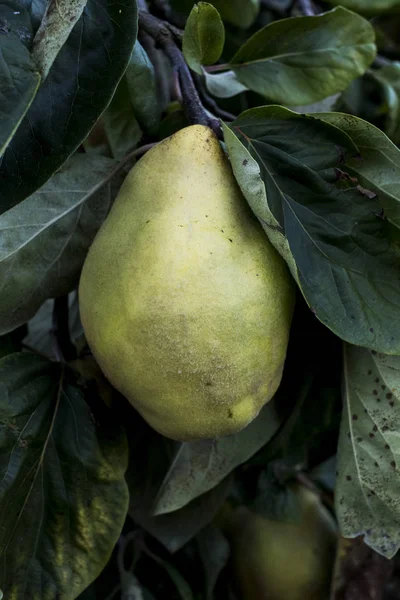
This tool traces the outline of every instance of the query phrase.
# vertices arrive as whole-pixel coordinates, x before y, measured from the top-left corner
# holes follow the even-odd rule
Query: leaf
[[[213,95],[220,98],[229,98],[249,89],[239,81],[236,75],[233,71],[227,71],[223,73],[211,74],[203,70],[206,84],[209,91]]]
[[[379,204],[383,208],[386,218],[396,227],[400,230],[400,153],[397,147],[389,140],[385,134],[376,127],[354,116],[338,113],[319,113],[314,116],[340,129],[348,135],[358,147],[361,156],[349,157],[342,163],[341,168],[352,176],[357,177],[361,185],[374,191],[378,194]]]
[[[100,422],[95,421],[82,393],[65,374],[62,367],[29,353],[9,355],[0,361],[0,378],[2,389],[0,409],[0,469],[1,473],[0,494],[0,576],[2,589],[8,600],[52,600],[58,598],[73,600],[97,577],[108,561],[125,519],[128,503],[128,493],[124,475],[127,465],[127,449],[126,438],[119,426],[113,424],[112,415],[103,416]]]
[[[198,534],[196,539],[203,564],[205,579],[205,600],[214,600],[214,590],[218,577],[222,570],[227,564],[230,554],[230,547],[228,541],[218,528],[211,523]]]
[[[335,6],[340,5],[350,10],[371,16],[376,15],[383,14],[389,11],[392,12],[399,12],[400,8],[400,0],[327,0],[328,3]]]
[[[128,89],[127,81],[124,77],[118,86],[115,94],[109,106],[103,114],[103,120],[108,141],[115,159],[121,159],[132,150],[136,147],[142,136],[142,131],[134,113]]]
[[[185,59],[191,69],[201,75],[202,71],[201,65],[209,65],[218,61],[222,53],[225,40],[225,31],[223,23],[219,14],[212,4],[205,2],[200,2],[193,6],[185,26],[182,49]]]
[[[286,260],[307,302],[316,316],[337,335],[348,342],[390,354],[400,353],[400,323],[397,317],[400,306],[399,261],[391,247],[387,222],[379,217],[380,208],[376,198],[371,198],[341,171],[342,164],[358,158],[357,148],[349,136],[337,127],[323,128],[327,123],[309,116],[302,116],[277,106],[248,110],[229,126],[224,126],[225,139],[234,173],[253,211],[258,217],[271,241]]]
[[[157,556],[152,552],[147,549],[146,552],[154,561],[165,569],[174,584],[177,591],[181,600],[194,600],[194,597],[190,588],[187,582],[183,577],[179,571],[173,565]]]
[[[376,52],[374,31],[371,23],[341,7],[315,17],[300,17],[278,20],[262,28],[246,41],[230,61],[230,67],[236,74],[240,82],[252,90],[266,97],[271,101],[288,105],[303,105],[312,103],[345,89],[352,79],[364,73],[373,60]]]
[[[399,464],[400,450],[399,439],[400,417],[400,356],[387,356],[352,346],[345,345],[343,382],[344,404],[338,450],[338,469],[335,495],[336,501],[336,509],[342,535],[351,538],[364,534],[366,543],[379,553],[389,558],[393,557],[400,547],[400,513],[398,500],[400,493],[400,473]]]
[[[400,62],[393,62],[393,63],[380,69],[371,71],[373,78],[380,83],[383,93],[384,99],[386,104],[387,116],[385,120],[385,132],[396,144],[400,142],[400,101],[399,97],[400,91]]]
[[[30,319],[46,299],[67,293],[76,286],[86,253],[97,231],[107,214],[111,201],[110,185],[106,185],[99,189],[99,185],[110,173],[115,161],[102,157],[94,157],[77,154],[39,190],[23,202],[0,216],[0,283],[2,291],[0,298],[0,333],[6,333]]]
[[[27,327],[24,325],[7,334],[0,337],[0,359],[8,355],[22,350],[22,342],[25,337],[27,333]]]
[[[135,0],[117,0],[111,3],[107,0],[88,0],[85,10],[56,59],[48,76],[41,87],[0,162],[0,178],[2,183],[0,191],[0,212],[7,210],[40,188],[66,160],[86,137],[100,115],[109,103],[117,85],[125,70],[132,52],[137,32],[137,8]],[[39,4],[28,2],[30,8],[33,13]]]
[[[179,510],[156,516],[152,516],[152,505],[154,498],[150,492],[156,487],[141,489],[142,503],[132,507],[129,512],[131,517],[162,544],[172,553],[178,551],[187,543],[205,526],[210,522],[223,503],[231,487],[231,478],[227,477],[207,492],[197,497]],[[139,496],[139,489],[135,492]]]
[[[161,113],[158,100],[156,76],[153,65],[140,42],[136,41],[133,51],[124,76],[135,115],[143,128],[150,133],[155,134],[159,124]]]
[[[277,416],[273,399],[263,408],[258,417],[243,430],[236,435],[210,440],[204,440],[181,444],[155,500],[154,515],[159,515],[177,510],[218,484],[236,467],[247,460],[264,445],[268,442],[278,429],[280,422]]]
[[[0,117],[0,158],[4,153],[34,98],[40,83],[40,76],[27,46],[32,36],[32,30],[28,12],[22,6],[17,12],[12,4],[0,3],[0,104],[1,108]]]
[[[246,29],[252,25],[258,15],[260,8],[260,0],[213,0],[212,3],[221,15],[223,20],[228,22],[240,28]]]

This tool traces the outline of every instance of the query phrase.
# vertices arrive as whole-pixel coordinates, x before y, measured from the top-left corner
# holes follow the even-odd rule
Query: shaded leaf
[[[0,212],[5,211],[28,196],[45,183],[73,152],[84,139],[108,104],[128,63],[136,37],[137,25],[137,9],[135,0],[109,2],[105,0],[89,0],[83,14],[57,57],[47,78],[41,87],[0,162]],[[34,11],[42,3],[30,3],[28,8]]]
[[[252,25],[258,15],[260,8],[260,0],[213,0],[212,3],[219,12],[223,19],[238,27],[246,29]]]
[[[0,494],[0,567],[2,588],[8,600],[53,600],[58,597],[64,600],[74,600],[99,574],[109,559],[124,522],[128,505],[128,492],[124,477],[127,464],[127,450],[126,439],[121,429],[112,422],[112,414],[98,422],[94,419],[82,393],[65,375],[63,368],[29,353],[9,355],[0,361],[0,378],[2,389],[0,409],[0,469],[1,473]]]
[[[216,526],[210,524],[199,533],[196,539],[203,565],[205,576],[205,600],[213,600],[214,596],[213,592],[219,575],[221,571],[227,564],[230,554],[230,546],[226,538]]]
[[[16,11],[14,5],[1,2],[0,7],[0,121],[0,159],[5,151],[34,98],[40,83],[40,76],[28,48],[32,35],[32,30],[28,12],[21,7]]]
[[[300,17],[278,20],[264,27],[247,40],[230,61],[230,67],[236,74],[240,82],[252,90],[266,97],[271,101],[288,105],[303,105],[315,102],[345,89],[352,79],[364,73],[375,57],[375,36],[373,28],[365,19],[342,8],[337,8],[327,13],[314,17]]]
[[[112,100],[102,117],[104,123],[106,135],[113,155],[116,159],[121,159],[128,153],[136,147],[142,136],[142,131],[135,115],[128,88],[127,80],[124,77],[119,84]]]
[[[222,53],[225,39],[225,31],[223,23],[219,14],[212,4],[205,2],[201,2],[195,4],[188,18],[185,28],[183,38],[183,51],[185,59],[191,69],[202,75],[201,65],[209,65],[218,61]]]
[[[8,355],[22,350],[22,342],[25,337],[27,333],[27,328],[25,324],[11,332],[0,337],[0,359]]]
[[[191,590],[187,582],[175,566],[174,566],[169,562],[164,560],[157,556],[152,552],[151,553],[147,548],[146,552],[154,561],[165,569],[174,584],[177,591],[181,600],[195,600]]]
[[[109,183],[98,190],[98,185],[109,175],[116,162],[103,157],[93,157],[80,154],[73,156],[67,164],[39,190],[23,202],[0,216],[0,283],[2,290],[0,301],[0,332],[4,333],[11,330],[30,319],[47,298],[65,294],[76,286],[82,265],[88,249],[111,204],[112,189]]]
[[[160,108],[158,99],[156,78],[153,65],[140,42],[136,41],[133,51],[124,76],[135,115],[143,128],[151,133],[155,133],[158,127],[160,119]]]
[[[350,538],[363,535],[366,543],[379,553],[389,558],[393,557],[400,547],[400,512],[398,499],[400,492],[400,448],[399,439],[400,417],[400,357],[374,353],[362,348],[346,345],[344,357],[344,372],[343,377],[344,403],[338,451],[338,468],[335,494],[336,510],[342,535]]]
[[[273,399],[262,410],[256,419],[243,430],[237,434],[221,438],[184,443],[180,444],[179,448],[155,499],[154,515],[159,515],[177,510],[218,484],[236,467],[247,460],[265,444],[269,441],[278,429],[280,422],[275,409]]]
[[[389,140],[385,134],[376,127],[354,116],[338,113],[317,113],[315,116],[334,126],[339,128],[349,136],[358,147],[360,155],[355,157],[346,157],[340,168],[353,176],[357,177],[361,185],[374,191],[378,194],[378,199],[386,217],[394,226],[400,230],[400,153],[398,148]]]
[[[357,160],[358,151],[350,136],[336,127],[325,128],[326,123],[317,119],[296,114],[281,107],[272,106],[248,110],[228,127],[224,126],[224,133],[234,173],[251,207],[260,220],[271,241],[286,260],[307,302],[316,316],[337,335],[346,341],[390,354],[400,353],[400,323],[397,318],[400,305],[399,261],[391,247],[388,223],[380,218],[380,209],[376,198],[370,198],[347,176],[341,177],[341,166],[351,159]]]
[[[383,14],[389,11],[392,12],[400,12],[400,0],[327,0],[328,3],[335,6],[340,5],[354,11],[371,16],[376,15]]]
[[[393,62],[393,63],[378,70],[371,71],[371,75],[381,84],[382,88],[383,96],[386,106],[384,107],[387,114],[384,125],[384,131],[397,145],[400,141],[400,101],[399,97],[400,93],[400,62]]]
[[[196,498],[179,510],[158,516],[152,516],[152,507],[154,496],[148,487],[145,491],[141,488],[142,496],[142,501],[140,505],[133,506],[129,513],[132,518],[161,543],[171,552],[175,552],[180,549],[188,542],[206,525],[210,522],[225,500],[231,486],[231,478],[227,477],[209,491]]]

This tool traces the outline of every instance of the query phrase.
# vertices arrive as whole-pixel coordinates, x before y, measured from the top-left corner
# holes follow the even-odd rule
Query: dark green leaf
[[[346,158],[340,168],[357,178],[363,187],[371,189],[377,193],[380,205],[384,211],[386,218],[400,231],[400,153],[398,149],[387,137],[382,131],[370,124],[356,117],[338,113],[319,113],[315,116],[334,126],[339,128],[349,136],[358,147],[360,156]]]
[[[0,561],[1,585],[6,597],[11,600],[54,600],[58,598],[73,600],[97,577],[106,564],[121,531],[128,507],[128,492],[124,477],[127,464],[127,450],[126,437],[118,426],[114,425],[111,415],[103,416],[100,422],[92,415],[81,391],[65,377],[62,367],[29,353],[9,355],[0,361],[0,379],[3,391],[0,406],[0,469],[1,473],[0,496]]]
[[[382,87],[385,104],[384,108],[387,113],[384,130],[387,135],[397,144],[400,142],[400,62],[393,62],[392,64],[371,72],[372,76],[380,83]]]
[[[223,23],[219,14],[212,4],[205,2],[201,2],[195,4],[188,18],[184,32],[183,39],[183,51],[185,59],[191,69],[201,75],[202,71],[201,65],[209,65],[218,61],[222,53],[225,39],[225,31]]]
[[[344,364],[344,404],[338,452],[338,468],[335,494],[336,502],[336,509],[342,535],[346,537],[365,536],[365,540],[373,549],[389,558],[393,557],[400,547],[400,512],[398,499],[400,495],[400,470],[399,466],[400,448],[399,440],[400,416],[400,356],[391,357],[346,345]]]
[[[361,17],[342,8],[337,8],[327,13],[314,17],[300,17],[278,20],[257,31],[239,50],[230,61],[230,65],[241,82],[252,90],[266,97],[271,101],[289,105],[304,105],[320,100],[337,92],[344,90],[351,80],[363,73],[373,60],[376,52],[374,31],[370,23]]]
[[[98,185],[109,175],[116,162],[103,157],[93,157],[79,154],[72,157],[69,162],[38,191],[26,200],[0,216],[0,279],[2,290],[0,301],[0,332],[4,333],[11,330],[30,319],[47,298],[65,294],[76,286],[82,265],[88,249],[99,227],[106,216],[110,206],[112,193],[109,183],[98,190]]]
[[[16,12],[14,5],[0,2],[0,9],[0,144],[0,158],[4,153],[34,98],[40,83],[40,77],[35,64],[31,57],[28,47],[32,36],[32,30],[29,15],[22,7]]]
[[[247,111],[228,127],[224,127],[226,141],[234,173],[251,207],[260,220],[271,241],[286,260],[307,302],[317,317],[341,338],[352,343],[390,354],[400,353],[400,322],[397,317],[400,307],[399,260],[391,249],[388,223],[381,218],[379,204],[375,196],[352,181],[340,168],[350,160],[358,160],[359,153],[350,136],[337,127],[325,128],[326,123],[311,117],[302,116],[276,105]]]
[[[22,341],[25,337],[27,333],[27,329],[26,325],[24,325],[7,334],[0,337],[0,358],[12,353],[22,351]]]
[[[247,460],[265,444],[270,440],[280,426],[273,399],[262,410],[257,418],[238,434],[222,438],[180,444],[179,449],[159,490],[155,501],[154,514],[159,515],[177,510],[202,494],[213,488],[220,482],[236,467]]]
[[[137,23],[137,9],[135,0],[109,2],[105,0],[89,0],[84,12],[55,61],[49,75],[41,87],[1,160],[0,169],[1,188],[0,193],[0,213],[24,199],[45,183],[64,162],[84,139],[109,102],[130,58],[136,37]]]

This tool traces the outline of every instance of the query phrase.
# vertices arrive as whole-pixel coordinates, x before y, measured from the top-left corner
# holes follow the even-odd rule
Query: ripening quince
[[[217,138],[209,128],[195,125],[184,128],[149,151],[132,169],[122,187],[108,217],[95,238],[84,264],[79,289],[81,317],[87,340],[101,368],[109,380],[132,404],[155,430],[175,440],[194,440],[228,435],[239,431],[252,421],[266,402],[271,399],[280,383],[287,348],[294,296],[292,281],[285,264],[268,240],[241,193]]]
[[[239,586],[241,600],[328,600],[338,534],[335,522],[328,510],[323,506],[317,494],[298,484],[292,484],[289,489],[296,496],[298,504],[297,518],[290,522],[268,519],[242,506],[236,509],[226,508],[220,517],[220,523],[231,544],[231,557],[235,580]]]

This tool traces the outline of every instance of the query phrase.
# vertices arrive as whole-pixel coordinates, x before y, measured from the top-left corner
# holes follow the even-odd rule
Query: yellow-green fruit
[[[299,505],[298,521],[288,522],[270,520],[243,507],[229,513],[224,527],[232,546],[232,563],[235,579],[239,586],[242,600],[328,600],[337,539],[337,529],[333,519],[316,494],[304,487],[295,485],[292,489],[297,496]]]
[[[293,306],[292,281],[284,263],[253,216],[235,181],[229,164],[214,134],[205,126],[191,126],[181,130],[152,149],[136,164],[127,177],[109,215],[92,244],[83,268],[79,289],[81,318],[88,342],[100,366],[113,385],[124,394],[154,429],[173,439],[190,440],[222,436],[239,431],[252,421],[262,407],[274,394],[280,382],[286,353]]]

